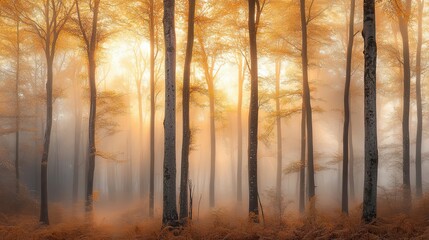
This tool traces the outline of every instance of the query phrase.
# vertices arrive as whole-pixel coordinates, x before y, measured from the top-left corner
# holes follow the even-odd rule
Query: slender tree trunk
[[[352,202],[355,201],[356,196],[355,195],[354,167],[354,158],[353,137],[352,122],[352,118],[350,118],[349,125],[349,179],[350,197]]]
[[[81,155],[80,155],[81,133],[81,127],[82,117],[80,97],[80,92],[79,94],[80,89],[78,84],[76,83],[77,79],[74,79],[74,85],[75,115],[75,132],[74,151],[73,174],[73,203],[76,204],[78,199],[79,171],[79,162]]]
[[[97,93],[96,88],[95,75],[96,65],[93,53],[88,54],[89,62],[89,67],[88,65],[89,73],[90,97],[89,127],[88,130],[89,134],[88,151],[89,152],[88,157],[88,171],[86,195],[86,211],[91,212],[93,208],[93,187],[95,167],[95,157],[96,153],[95,138],[96,111],[96,95]]]
[[[176,205],[176,151],[175,144],[176,134],[175,132],[176,128],[175,107],[176,101],[175,97],[176,89],[175,79],[176,57],[176,42],[174,17],[175,13],[175,0],[164,0],[164,14],[163,18],[164,28],[165,52],[165,109],[164,132],[164,162],[163,171],[164,175],[163,186],[163,215],[162,222],[164,226],[169,225],[175,225],[177,221],[178,217]]]
[[[143,109],[142,98],[141,79],[137,79],[137,92],[138,102],[139,122],[139,166],[140,172],[139,176],[140,188],[139,190],[140,198],[143,198],[144,192],[144,162],[143,141]]]
[[[48,49],[46,53],[47,63],[47,73],[46,92],[47,96],[46,101],[46,124],[44,140],[43,151],[41,163],[41,199],[40,218],[39,220],[42,224],[49,225],[48,206],[47,173],[47,168],[49,152],[50,143],[52,126],[52,122],[53,102],[52,104],[53,96],[53,59]]]
[[[305,107],[304,98],[302,102],[301,127],[301,148],[300,162],[299,183],[299,209],[300,213],[304,213],[305,209],[305,201],[306,177],[305,175],[306,163],[305,159],[306,155],[306,126]]]
[[[277,115],[276,118],[277,140],[277,161],[276,184],[276,198],[278,206],[279,214],[283,213],[282,212],[282,133],[281,118],[280,113],[281,115],[280,102],[280,81],[281,65],[281,61],[277,59],[276,64],[276,111]]]
[[[350,115],[350,89],[351,75],[352,55],[354,35],[354,20],[355,4],[355,0],[351,0],[350,15],[348,37],[347,57],[346,72],[346,76],[344,98],[344,117],[343,140],[343,153],[342,186],[342,211],[344,214],[348,214],[348,200],[349,202],[348,193],[348,183],[349,175],[348,177],[349,163],[349,137]]]
[[[258,112],[259,108],[258,104],[258,73],[257,44],[256,33],[255,14],[256,0],[248,0],[249,13],[248,20],[249,35],[251,66],[251,85],[249,119],[248,155],[248,166],[249,188],[249,212],[251,219],[255,222],[259,222],[258,193],[257,168],[258,135]]]
[[[89,134],[88,141],[88,165],[87,176],[86,199],[86,212],[92,212],[93,206],[93,187],[94,181],[95,163],[96,149],[95,142],[96,120],[97,93],[96,84],[96,61],[97,37],[97,30],[98,18],[99,6],[100,0],[95,0],[94,2],[92,23],[91,36],[87,43],[88,71],[89,76],[90,98],[90,102],[89,121],[88,130]]]
[[[416,91],[417,113],[417,123],[416,146],[416,194],[418,198],[422,197],[422,157],[421,159],[422,151],[422,124],[423,120],[422,111],[422,105],[421,82],[421,56],[423,32],[422,27],[423,10],[424,6],[424,0],[418,0],[418,36],[416,56]]]
[[[211,148],[210,161],[210,172],[209,195],[209,201],[210,207],[214,207],[215,205],[215,181],[216,159],[216,148],[215,115],[215,94],[214,85],[212,76],[208,76],[211,78],[208,81],[208,87],[210,107],[210,144]]]
[[[189,0],[188,31],[187,42],[184,68],[183,85],[183,129],[182,154],[181,171],[180,194],[180,219],[186,219],[189,213],[188,208],[188,197],[189,163],[190,139],[191,134],[190,129],[190,111],[189,107],[190,103],[190,70],[192,59],[192,55],[194,39],[194,27],[195,5],[195,0]]]
[[[19,193],[19,184],[20,179],[19,168],[19,153],[20,131],[20,101],[19,97],[20,75],[20,21],[19,18],[16,22],[16,69],[15,90],[16,96],[15,94],[16,105],[15,122],[16,126],[15,133],[15,167],[16,187],[16,193]]]
[[[242,132],[242,104],[243,86],[244,78],[243,61],[242,57],[239,58],[238,71],[238,92],[237,115],[237,168],[237,200],[240,204],[242,201],[242,161],[243,149],[242,151],[243,146],[242,141],[243,141]]]
[[[365,163],[364,188],[363,207],[362,218],[365,223],[369,223],[375,219],[377,215],[377,184],[378,158],[377,135],[376,94],[376,63],[377,55],[375,13],[375,5],[374,0],[364,0],[363,10],[364,14],[363,30],[362,33],[364,41],[365,70],[364,73],[364,107],[365,139]]]
[[[154,217],[154,176],[155,166],[154,168],[155,162],[155,33],[154,10],[154,0],[150,0],[150,10],[149,23],[150,45],[150,175],[149,198],[149,213],[150,217]]]
[[[307,45],[307,24],[306,13],[305,0],[300,0],[301,21],[302,33],[302,54],[301,52],[302,60],[303,82],[303,89],[305,106],[307,129],[307,138],[308,144],[307,148],[308,162],[308,179],[309,189],[310,211],[314,210],[315,185],[314,174],[314,168],[313,145],[313,138],[312,113],[310,91],[308,79],[308,68]]]
[[[403,62],[403,92],[403,116],[402,120],[403,160],[403,194],[404,208],[409,210],[411,206],[411,199],[410,176],[410,151],[409,128],[410,97],[410,81],[411,76],[410,61],[409,45],[408,28],[409,16],[411,9],[411,0],[407,0],[406,3],[405,9],[401,9],[399,13],[399,26],[402,38]]]

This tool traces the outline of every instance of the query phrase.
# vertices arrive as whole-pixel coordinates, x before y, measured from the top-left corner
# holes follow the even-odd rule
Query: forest
[[[424,93],[429,93],[429,12],[424,0],[67,0],[0,0],[0,239],[429,239],[429,179],[424,173],[429,171],[429,97]]]

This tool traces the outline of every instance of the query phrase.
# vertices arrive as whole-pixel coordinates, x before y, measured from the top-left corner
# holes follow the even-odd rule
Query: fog
[[[47,146],[45,133],[49,121],[46,110],[49,76],[46,46],[34,29],[44,19],[35,11],[8,1],[0,4],[1,43],[0,60],[0,203],[0,212],[6,220],[0,222],[4,226],[19,226],[18,222],[36,224],[43,192],[43,152],[47,147],[47,200],[51,225],[60,232],[68,232],[60,226],[70,221],[85,222],[90,211],[94,227],[109,223],[123,230],[103,228],[93,230],[98,237],[111,237],[119,233],[118,238],[128,239],[149,236],[150,228],[160,228],[163,214],[164,150],[165,78],[165,56],[161,2],[151,3],[154,11],[149,15],[149,1],[138,0],[127,3],[120,1],[110,4],[100,1],[99,32],[92,49],[85,34],[90,34],[92,6],[82,2],[80,8],[70,1],[62,7],[74,7],[69,12],[59,9],[66,23],[56,44],[53,62],[52,130]],[[264,225],[290,220],[290,227],[318,225],[305,220],[312,214],[309,207],[314,200],[318,214],[335,225],[335,216],[341,216],[344,106],[348,22],[350,7],[349,1],[307,1],[307,12],[315,18],[308,18],[308,76],[311,94],[316,198],[309,200],[308,167],[305,163],[305,211],[300,213],[301,124],[304,98],[301,29],[299,22],[299,4],[291,1],[264,1],[257,34],[259,103],[257,171],[258,201]],[[218,221],[239,224],[247,219],[249,212],[248,154],[251,80],[246,4],[228,0],[223,3],[204,1],[197,3],[194,49],[190,75],[190,109],[189,196],[192,218],[200,235],[191,238],[204,239],[205,224]],[[401,30],[398,24],[399,14],[391,1],[381,1],[376,4],[378,57],[377,62],[377,101],[378,169],[377,196],[380,215],[405,214],[410,219],[414,217],[400,204],[404,201],[403,126],[404,60]],[[428,23],[426,5],[420,18],[414,0],[408,18],[410,89],[409,133],[410,186],[414,214],[426,200],[429,179],[423,174],[429,170],[428,113],[427,40],[419,43],[417,33],[428,39],[428,26],[418,29],[419,19]],[[350,99],[348,198],[351,225],[359,223],[364,187],[365,136],[364,113],[364,44],[360,33],[363,25],[362,1],[356,0],[351,72]],[[183,79],[187,37],[188,1],[176,1],[176,136],[176,186],[177,210],[179,205],[183,128]],[[96,88],[95,137],[93,149],[91,143],[92,79]],[[215,151],[214,206],[210,206],[211,151]],[[151,143],[154,148],[154,207],[152,216],[150,203],[151,181]],[[421,171],[416,163],[416,146],[419,130],[422,134],[421,149]],[[418,129],[418,104],[417,89],[421,89],[422,117],[422,131]],[[281,151],[281,188],[278,194],[277,187],[278,151]],[[95,167],[93,183],[89,180],[92,150],[95,155]],[[423,197],[418,194],[418,171],[423,172],[422,181]],[[238,186],[239,155],[242,160],[242,186]],[[154,107],[154,136],[151,140],[151,107]],[[304,235],[274,235],[279,239],[300,238]],[[215,143],[211,142],[211,116],[215,125]],[[213,89],[214,117],[210,112],[210,97]],[[231,239],[240,239],[244,236],[236,233]],[[241,100],[239,93],[241,79],[243,83]],[[352,233],[348,233],[337,238],[349,238]],[[94,187],[88,197],[87,186]],[[91,78],[91,65],[94,71],[95,78]],[[237,195],[242,188],[242,201]],[[87,56],[95,56],[93,63]],[[18,235],[5,235],[11,239]],[[416,83],[419,75],[421,86]],[[230,229],[242,229],[236,225]],[[75,8],[84,16],[77,15]],[[276,110],[276,99],[280,104]]]

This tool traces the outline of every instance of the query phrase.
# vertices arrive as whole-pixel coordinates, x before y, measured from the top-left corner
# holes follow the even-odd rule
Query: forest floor
[[[285,213],[282,218],[266,212],[264,221],[258,224],[250,223],[243,213],[239,218],[220,209],[212,211],[210,214],[192,222],[182,229],[161,229],[161,218],[150,219],[135,213],[142,210],[142,208],[120,213],[114,211],[103,217],[95,217],[90,221],[82,216],[73,216],[72,212],[64,210],[62,206],[50,205],[50,215],[51,225],[43,226],[38,223],[38,206],[34,202],[24,198],[19,199],[8,205],[2,200],[0,215],[0,239],[47,239],[51,240],[58,239],[244,239],[248,240],[257,239],[429,239],[429,196],[416,203],[413,210],[408,214],[400,213],[392,209],[385,204],[379,204],[379,218],[371,224],[362,224],[360,220],[360,207],[355,208],[348,216],[342,216],[338,213],[329,213],[319,210],[314,217],[300,216],[296,213]]]
[[[324,210],[320,209],[315,213],[314,217],[302,216],[295,212],[285,212],[281,218],[267,206],[265,210],[265,216],[259,224],[249,223],[245,213],[241,214],[225,209],[217,209],[199,217],[182,229],[162,229],[160,217],[151,219],[141,213],[145,211],[141,204],[128,206],[128,210],[117,210],[113,207],[97,207],[98,215],[89,220],[81,214],[76,214],[75,209],[67,209],[59,205],[51,204],[49,211],[51,223],[48,227],[38,224],[38,202],[23,193],[17,195],[13,184],[4,185],[4,177],[0,182],[0,240],[7,239],[46,239],[50,240],[63,239],[183,239],[244,239],[248,240],[259,239],[429,239],[429,196],[415,201],[413,209],[407,214],[400,212],[399,203],[385,197],[379,197],[378,219],[371,224],[361,224],[361,210],[359,206],[353,208],[349,216],[342,216],[339,211]]]

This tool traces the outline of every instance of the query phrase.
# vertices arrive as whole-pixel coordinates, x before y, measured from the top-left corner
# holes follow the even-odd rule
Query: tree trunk
[[[152,217],[154,216],[154,175],[155,167],[154,169],[155,161],[155,33],[154,10],[154,0],[150,0],[150,10],[149,23],[150,45],[150,171],[149,202],[149,216]]]
[[[240,55],[238,66],[238,92],[237,115],[237,150],[237,200],[240,204],[242,201],[242,150],[243,146],[242,141],[242,107],[243,85],[244,79],[243,60],[241,56]]]
[[[176,206],[176,156],[175,141],[176,135],[175,110],[176,98],[175,100],[176,88],[175,80],[176,66],[176,48],[175,25],[174,19],[175,11],[175,0],[164,0],[164,14],[163,19],[164,29],[165,51],[165,109],[164,132],[164,145],[163,196],[163,214],[162,223],[164,226],[169,225],[175,225],[177,221],[178,217]]]
[[[186,219],[188,216],[188,197],[189,163],[190,139],[191,134],[190,129],[190,112],[189,108],[190,102],[190,70],[192,59],[192,55],[194,39],[194,27],[195,5],[195,0],[189,0],[188,30],[186,52],[184,68],[183,85],[183,95],[183,137],[181,169],[180,196],[180,219]]]
[[[216,148],[215,115],[215,96],[214,85],[212,76],[210,76],[210,78],[208,82],[208,87],[210,107],[210,144],[211,148],[210,153],[210,172],[209,195],[209,203],[211,208],[215,206],[215,181],[216,159]]]
[[[20,22],[19,18],[16,22],[16,68],[15,91],[16,105],[15,112],[16,110],[15,117],[15,122],[16,126],[15,133],[15,167],[16,187],[16,193],[19,193],[19,184],[20,179],[19,168],[19,152],[20,130],[20,101],[19,96],[20,74]]]
[[[73,203],[76,204],[78,199],[79,171],[79,162],[81,155],[80,155],[81,133],[81,129],[82,115],[80,97],[80,87],[81,86],[76,83],[77,79],[74,79],[74,89],[75,117],[75,132],[74,151],[73,174]]]
[[[364,53],[365,59],[364,82],[364,107],[365,139],[365,164],[364,187],[363,207],[362,218],[366,223],[369,223],[375,219],[377,215],[377,184],[378,158],[377,135],[376,94],[376,69],[377,49],[376,40],[375,7],[374,0],[364,0],[364,4],[363,8],[364,14],[364,20],[362,33],[364,40]]]
[[[299,183],[299,209],[300,213],[304,213],[305,209],[305,195],[306,183],[305,178],[306,180],[305,171],[306,163],[305,159],[306,155],[306,120],[305,107],[304,98],[302,102],[301,127],[301,148],[300,162]]]
[[[355,0],[351,0],[350,15],[348,37],[347,57],[346,72],[346,76],[344,96],[344,116],[343,139],[343,153],[342,186],[342,211],[344,214],[348,214],[348,178],[349,180],[348,172],[349,168],[348,164],[349,160],[349,142],[348,144],[349,138],[350,114],[350,89],[351,75],[352,55],[354,35],[354,20],[355,4]]]
[[[53,96],[53,59],[48,49],[46,53],[47,63],[47,71],[46,94],[47,94],[46,101],[46,124],[44,140],[43,151],[41,163],[41,200],[40,217],[39,221],[43,224],[49,225],[48,207],[47,174],[47,168],[49,152],[50,143],[52,126],[52,122],[53,102],[52,104]],[[48,46],[50,44],[45,44]]]
[[[100,0],[94,0],[93,14],[91,36],[87,45],[88,69],[89,78],[90,96],[89,126],[88,127],[89,136],[88,141],[88,164],[87,177],[86,200],[86,212],[92,212],[93,206],[93,188],[95,167],[96,145],[95,147],[96,115],[97,96],[96,81],[96,60],[97,38],[97,30],[98,18],[99,6]]]
[[[421,82],[421,56],[423,31],[422,30],[422,21],[424,4],[424,0],[418,0],[418,36],[416,56],[416,91],[417,113],[417,123],[416,146],[416,194],[418,198],[422,197],[422,157],[421,159],[422,151],[422,123],[423,119],[422,114],[422,105]]]
[[[255,14],[256,0],[248,0],[249,13],[248,20],[249,35],[251,66],[251,85],[249,119],[248,155],[248,166],[249,188],[249,214],[252,221],[259,222],[258,193],[257,168],[258,135],[258,112],[259,108],[258,103],[258,79],[257,44],[256,33]]]
[[[310,203],[310,207],[311,213],[314,209],[315,184],[314,175],[314,168],[313,145],[313,138],[312,113],[310,91],[308,79],[308,68],[307,45],[307,24],[306,13],[305,0],[300,0],[301,21],[302,33],[302,54],[301,52],[302,60],[303,82],[303,94],[305,106],[306,119],[307,127],[307,138],[308,144],[307,148],[308,162],[308,181],[309,189],[308,191]]]
[[[276,119],[277,141],[277,162],[276,185],[276,199],[278,206],[278,210],[281,217],[282,209],[282,190],[281,192],[282,186],[282,133],[281,118],[280,113],[281,115],[280,102],[280,81],[281,65],[281,61],[277,59],[276,64],[276,114],[277,112]]]
[[[408,28],[409,16],[411,9],[411,0],[407,0],[405,9],[401,9],[399,13],[398,11],[400,33],[402,37],[403,63],[403,104],[402,133],[403,147],[403,204],[404,209],[410,210],[411,205],[411,199],[410,176],[410,151],[409,128],[410,97],[410,80],[411,76],[410,61],[409,45]]]
[[[352,202],[355,201],[356,196],[355,195],[354,167],[354,156],[353,137],[352,122],[352,118],[350,118],[349,125],[349,178],[350,198]]]
[[[88,151],[89,152],[88,159],[88,171],[86,195],[86,211],[91,212],[93,208],[93,187],[95,167],[95,157],[96,153],[95,140],[95,135],[96,113],[96,95],[97,93],[96,88],[95,75],[96,65],[94,57],[94,53],[88,54],[89,62],[88,70],[89,70],[90,97],[89,127],[88,130],[89,134]]]
[[[137,90],[138,104],[139,124],[139,140],[138,144],[139,154],[139,167],[140,171],[139,178],[140,188],[139,190],[140,198],[143,198],[144,192],[144,162],[143,141],[143,109],[142,98],[141,79],[137,79]]]

